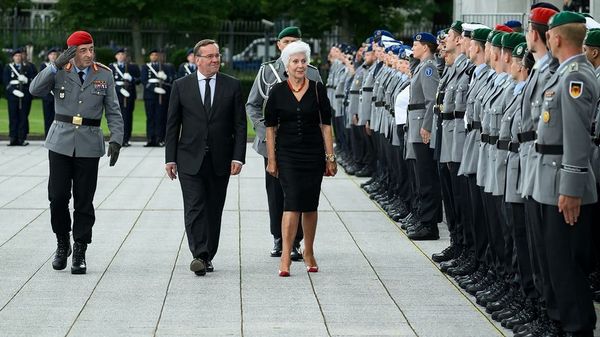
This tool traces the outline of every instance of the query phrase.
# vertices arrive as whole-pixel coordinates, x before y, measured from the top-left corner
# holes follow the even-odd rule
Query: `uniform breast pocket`
[[[560,155],[544,155],[541,159],[542,163],[542,172],[540,182],[547,184],[548,188],[553,187],[552,193],[557,195],[558,191],[558,187],[560,186],[560,176],[559,172],[560,162]]]
[[[106,96],[107,93],[107,89],[100,89],[92,88],[91,94],[93,95],[100,96]]]
[[[558,109],[558,104],[557,100],[553,97],[549,98],[545,98],[541,107],[541,111],[539,113],[539,118],[546,127],[555,127],[560,116]],[[534,113],[532,108],[532,115]]]

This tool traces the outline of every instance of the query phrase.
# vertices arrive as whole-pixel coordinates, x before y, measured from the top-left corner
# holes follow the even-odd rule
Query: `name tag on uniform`
[[[94,89],[98,90],[101,89],[107,89],[107,85],[106,81],[102,80],[95,80],[91,83],[93,83]]]

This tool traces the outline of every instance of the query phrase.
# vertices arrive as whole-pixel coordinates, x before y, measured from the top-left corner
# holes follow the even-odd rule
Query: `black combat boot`
[[[52,263],[53,269],[58,270],[62,270],[66,268],[67,264],[67,259],[72,253],[70,241],[70,237],[69,232],[65,234],[57,234],[57,247],[54,259]]]
[[[86,243],[75,242],[73,246],[73,255],[71,273],[74,274],[86,274],[86,262],[85,255],[87,247]]]

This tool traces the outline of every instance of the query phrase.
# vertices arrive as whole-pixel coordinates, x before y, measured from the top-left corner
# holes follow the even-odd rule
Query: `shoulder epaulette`
[[[317,70],[319,69],[315,66],[311,64],[307,64],[309,65],[307,66],[316,70]]]
[[[578,71],[579,67],[579,63],[577,62],[573,62],[569,67],[569,72],[573,72]]]
[[[112,69],[109,67],[103,64],[98,62],[94,62],[93,67],[95,72],[96,72],[100,69],[98,68],[102,68],[112,73]]]
[[[278,60],[270,60],[272,61],[268,61],[261,64],[261,66],[266,65],[273,63],[274,63]]]
[[[73,65],[73,64],[69,62],[68,64],[63,67],[63,70],[68,71],[70,71]]]

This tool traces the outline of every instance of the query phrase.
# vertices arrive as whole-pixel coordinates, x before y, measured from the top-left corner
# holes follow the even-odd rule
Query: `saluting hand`
[[[567,196],[565,195],[559,195],[558,206],[559,212],[563,213],[564,219],[567,224],[574,226],[578,219],[580,212],[580,208],[582,199],[578,197]]]
[[[75,56],[77,48],[77,46],[72,46],[67,49],[60,55],[57,58],[54,63],[57,68],[60,69],[64,66]]]

